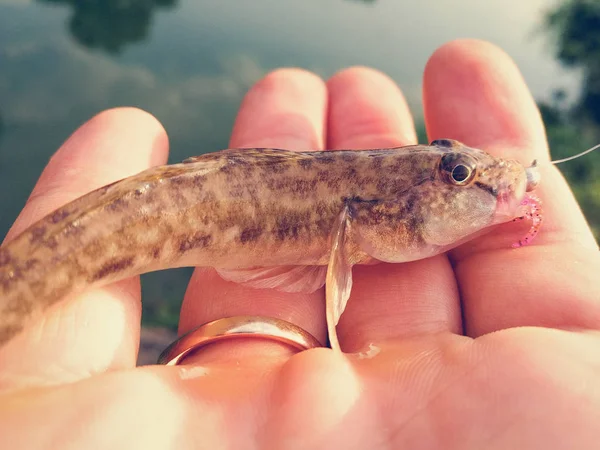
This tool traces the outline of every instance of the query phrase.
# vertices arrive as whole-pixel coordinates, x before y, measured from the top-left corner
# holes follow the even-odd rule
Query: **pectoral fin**
[[[334,350],[341,351],[336,331],[336,327],[349,299],[352,286],[352,267],[348,262],[345,247],[346,238],[350,225],[348,210],[347,206],[339,216],[332,231],[331,240],[331,251],[329,263],[327,270],[326,287],[326,315],[330,345]]]
[[[216,269],[219,274],[223,279],[241,284],[258,289],[264,289],[269,288],[285,292],[300,292],[311,293],[322,287],[325,283],[327,268],[324,266],[278,266],[274,267],[261,267],[249,269],[238,269],[232,270],[220,269]]]

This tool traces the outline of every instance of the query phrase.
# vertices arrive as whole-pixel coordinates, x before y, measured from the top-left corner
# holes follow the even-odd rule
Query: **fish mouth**
[[[503,223],[512,220],[516,217],[520,216],[522,211],[522,202],[526,196],[528,184],[524,179],[522,183],[518,183],[518,185],[507,185],[503,186],[498,190],[498,194],[496,200],[496,205],[493,222],[495,224]]]
[[[494,217],[493,223],[496,224],[505,222],[514,219],[518,214],[520,204],[521,200],[508,190],[503,190],[497,197],[497,202]]]
[[[521,166],[514,177],[510,177],[498,186],[498,192],[496,198],[496,206],[493,220],[494,224],[502,223],[510,221],[522,215],[523,211],[522,203],[533,190],[538,186],[541,177],[536,159],[534,160],[529,167],[525,167]]]

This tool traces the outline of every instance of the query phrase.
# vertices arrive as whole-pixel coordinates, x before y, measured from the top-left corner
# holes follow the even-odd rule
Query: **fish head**
[[[467,232],[472,228],[482,228],[511,220],[518,215],[526,192],[534,190],[539,182],[539,174],[535,162],[528,168],[516,160],[495,157],[482,150],[466,146],[456,141],[451,141],[452,145],[447,152],[441,155],[435,178],[422,189],[429,191],[424,196],[434,199],[430,208],[422,210],[432,220],[436,217],[443,217],[446,222],[460,234]]]
[[[419,163],[412,162],[413,166],[423,174],[395,196],[371,206],[372,211],[363,213],[364,217],[373,216],[385,218],[376,224],[372,219],[370,229],[361,222],[358,214],[357,234],[363,248],[373,257],[388,262],[401,262],[420,259],[444,252],[486,232],[491,226],[510,221],[521,214],[523,201],[528,192],[533,191],[539,182],[539,174],[535,165],[527,167],[515,160],[495,157],[480,149],[472,148],[454,140],[440,140],[431,142],[429,154],[424,153]]]

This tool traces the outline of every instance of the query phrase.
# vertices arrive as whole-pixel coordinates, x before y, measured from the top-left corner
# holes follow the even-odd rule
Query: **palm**
[[[599,344],[600,290],[594,277],[600,268],[596,244],[566,184],[552,166],[542,164],[541,196],[544,203],[545,225],[534,245],[513,251],[509,245],[523,233],[523,225],[507,225],[448,254],[410,264],[355,267],[352,297],[337,329],[345,356],[320,348],[295,355],[287,348],[271,342],[239,340],[210,345],[178,367],[133,368],[139,334],[139,280],[131,280],[87,294],[52,311],[48,317],[0,351],[0,386],[6,401],[0,402],[0,440],[23,443],[19,448],[57,441],[77,446],[192,448],[431,448],[593,448],[600,414]],[[400,93],[390,80],[367,69],[350,69],[331,79],[327,85],[308,73],[287,70],[272,73],[253,88],[242,105],[232,137],[231,147],[334,148],[369,148],[404,145],[415,142],[414,125]],[[543,128],[530,95],[510,61],[497,50],[479,42],[457,42],[440,49],[429,64],[424,81],[426,123],[431,138],[453,138],[497,154],[516,156],[522,160],[548,161]],[[49,165],[14,231],[71,197],[166,159],[167,146],[162,129],[145,115],[132,110],[107,112],[88,123],[67,142]],[[322,293],[290,295],[269,291],[256,291],[222,281],[212,270],[198,269],[190,282],[181,314],[181,333],[207,321],[233,315],[250,314],[281,317],[306,329],[322,341],[327,338]],[[84,177],[64,179],[60,174],[65,164],[88,168]],[[123,149],[139,148],[139,155],[114,149],[114,133],[121,133]],[[29,387],[59,386],[36,391]]]

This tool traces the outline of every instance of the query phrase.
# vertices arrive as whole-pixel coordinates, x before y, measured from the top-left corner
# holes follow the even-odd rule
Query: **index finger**
[[[544,222],[539,235],[531,246],[516,250],[510,249],[510,242],[502,238],[500,230],[461,247],[451,253],[462,296],[467,335],[476,336],[507,327],[530,325],[537,326],[597,328],[600,324],[600,292],[596,279],[599,268],[597,247],[592,234],[565,180],[549,162],[544,128],[534,100],[513,61],[503,52],[491,44],[477,41],[461,40],[445,45],[433,55],[426,69],[424,83],[424,99],[427,127],[431,139],[453,138],[497,156],[515,158],[526,164],[535,159],[540,160],[541,182],[536,192],[542,200]],[[515,230],[509,224],[500,228]]]

